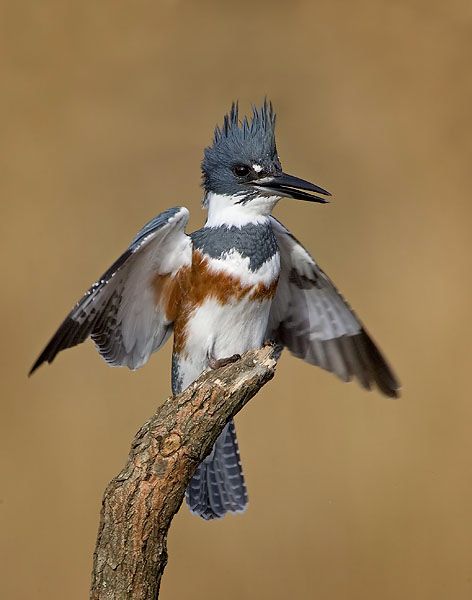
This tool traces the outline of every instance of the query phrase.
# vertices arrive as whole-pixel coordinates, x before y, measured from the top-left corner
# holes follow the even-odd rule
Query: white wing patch
[[[135,369],[146,363],[152,353],[160,347],[170,335],[172,324],[165,312],[165,308],[157,294],[153,282],[156,276],[174,278],[181,268],[191,265],[192,247],[191,240],[183,231],[190,215],[185,207],[177,207],[163,212],[142,228],[129,247],[88,291],[66,318],[31,369],[31,373],[44,362],[51,362],[61,350],[77,345],[89,337],[93,339],[100,353],[111,365],[124,366]]]
[[[364,388],[370,389],[374,383],[388,396],[397,396],[400,386],[389,366],[355,314],[327,276],[318,266],[306,250],[279,221],[270,217],[279,247],[281,260],[281,271],[278,287],[270,312],[267,338],[279,341],[295,355],[311,363],[333,372],[345,381],[350,381],[354,375]]]

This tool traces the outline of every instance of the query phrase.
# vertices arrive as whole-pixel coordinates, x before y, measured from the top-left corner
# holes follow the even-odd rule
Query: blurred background
[[[278,149],[285,169],[328,188],[335,196],[328,207],[281,200],[275,214],[304,242],[358,312],[399,374],[404,390],[400,401],[390,401],[284,355],[276,376],[237,418],[241,453],[251,500],[246,514],[206,524],[180,509],[169,534],[169,563],[160,593],[163,599],[409,599],[470,599],[472,592],[472,405],[470,395],[471,206],[472,4],[466,0],[237,2],[140,1],[3,2],[0,11],[1,126],[0,233],[2,246],[1,343],[1,474],[0,493],[2,597],[8,600],[86,598],[103,489],[124,463],[133,434],[169,393],[170,344],[138,372],[107,368],[90,343],[69,351],[28,379],[30,365],[75,301],[112,262],[146,221],[169,206],[184,204],[191,210],[191,228],[203,223],[199,166],[203,149],[233,99],[239,98],[243,113],[267,94],[278,111]]]

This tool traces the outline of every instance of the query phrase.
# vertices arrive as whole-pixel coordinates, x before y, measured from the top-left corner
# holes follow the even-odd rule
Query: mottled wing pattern
[[[397,397],[399,393],[399,383],[391,369],[355,314],[327,276],[318,266],[306,250],[280,222],[271,217],[281,256],[281,272],[277,291],[271,307],[267,337],[279,341],[296,356],[334,373],[344,381],[350,381],[354,376],[363,387],[370,390],[375,383],[386,396]]]
[[[146,363],[150,355],[164,343],[171,331],[172,325],[159,298],[159,289],[153,284],[158,276],[173,278],[179,270],[191,264],[191,240],[183,231],[190,215],[185,207],[167,209],[144,226],[127,249],[86,293],[66,318],[32,367],[30,375],[44,362],[51,363],[60,351],[74,346],[91,337],[104,359],[111,365],[124,366],[135,369]]]

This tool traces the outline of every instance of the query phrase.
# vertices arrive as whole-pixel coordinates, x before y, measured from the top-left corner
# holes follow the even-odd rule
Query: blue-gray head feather
[[[220,194],[252,194],[254,189],[244,184],[258,177],[273,174],[282,170],[277,153],[275,137],[275,127],[276,117],[271,103],[266,100],[259,108],[253,107],[251,120],[245,117],[240,122],[237,102],[232,104],[230,112],[225,115],[222,126],[216,126],[212,145],[205,149],[202,164],[202,172],[203,186],[206,192],[214,192]],[[251,170],[244,176],[238,176],[233,170],[239,165],[247,165]],[[255,164],[261,166],[263,171],[254,172],[251,167]]]

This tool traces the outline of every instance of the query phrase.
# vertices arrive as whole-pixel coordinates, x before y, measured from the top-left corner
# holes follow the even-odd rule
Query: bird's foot
[[[272,347],[274,350],[274,356],[277,361],[280,357],[282,353],[284,346],[277,340],[273,339],[269,339],[264,342],[264,347]]]
[[[229,357],[218,359],[213,358],[215,357],[210,357],[209,359],[209,363],[208,363],[211,369],[217,369],[228,365],[237,361],[241,358],[241,354],[235,354]]]

